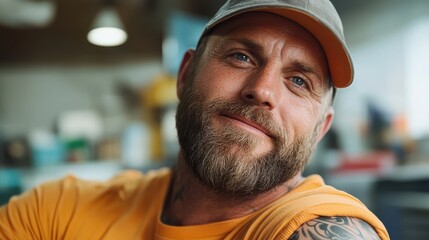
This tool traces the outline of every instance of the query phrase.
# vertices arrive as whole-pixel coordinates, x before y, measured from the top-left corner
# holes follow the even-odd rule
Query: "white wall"
[[[152,80],[154,76],[162,71],[160,62],[140,62],[109,66],[83,66],[47,65],[0,67],[0,133],[7,135],[23,134],[35,129],[52,129],[56,117],[64,111],[88,109],[98,111],[101,115],[112,114],[121,114],[122,109],[120,100],[114,91],[114,84],[119,81],[127,82],[135,86],[142,86]]]

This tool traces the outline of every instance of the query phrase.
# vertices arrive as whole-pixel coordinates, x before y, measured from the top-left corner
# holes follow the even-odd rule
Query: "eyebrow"
[[[227,45],[225,44],[235,43],[240,44],[256,52],[261,52],[263,47],[253,41],[248,39],[240,38],[226,38],[222,40],[219,45],[222,46]]]
[[[230,39],[232,40],[240,43],[246,46],[247,47],[251,48],[253,51],[253,49],[259,52],[260,51],[262,50],[262,47],[258,44],[248,39]]]

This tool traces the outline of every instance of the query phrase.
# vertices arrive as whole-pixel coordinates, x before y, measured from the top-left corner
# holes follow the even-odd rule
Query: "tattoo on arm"
[[[362,220],[357,218],[347,217],[319,217],[319,218],[311,220],[305,223],[298,228],[292,235],[288,240],[322,240],[333,239],[344,240],[348,239],[367,240],[378,240],[380,239],[375,231],[369,224]]]

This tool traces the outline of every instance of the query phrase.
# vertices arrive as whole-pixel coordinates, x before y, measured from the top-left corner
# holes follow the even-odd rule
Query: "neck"
[[[184,161],[183,155],[180,154],[177,166],[174,171],[174,175],[164,207],[163,216],[163,222],[169,224],[182,226],[204,224],[232,219],[242,217],[258,210],[289,192],[299,184],[304,178],[299,174],[289,181],[269,191],[253,197],[240,197],[229,195],[215,191],[204,186],[195,177]]]

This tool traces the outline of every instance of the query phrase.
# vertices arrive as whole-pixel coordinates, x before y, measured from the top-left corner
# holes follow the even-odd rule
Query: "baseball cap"
[[[213,28],[231,17],[247,12],[258,11],[267,12],[277,14],[293,21],[297,23],[306,29],[318,40],[322,47],[327,58],[332,84],[337,88],[344,88],[350,85],[353,80],[354,72],[352,60],[348,49],[345,42],[342,23],[340,18],[335,8],[329,0],[228,0],[217,12],[213,17],[206,25],[200,39],[209,33]]]

